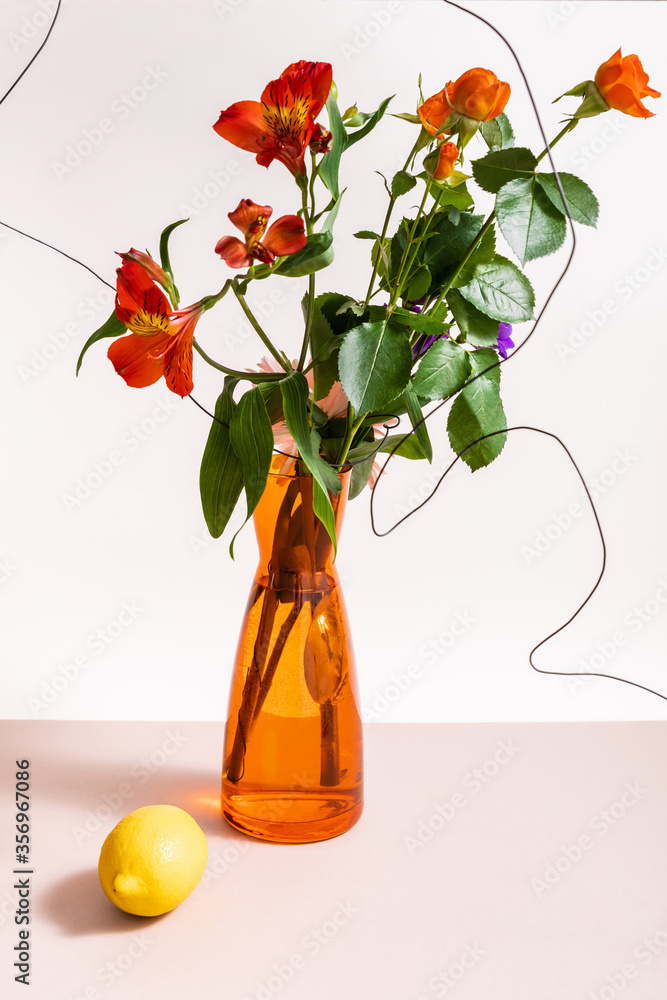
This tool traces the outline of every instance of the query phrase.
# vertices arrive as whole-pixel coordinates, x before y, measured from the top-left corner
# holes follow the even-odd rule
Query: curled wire
[[[557,676],[594,676],[614,680],[638,688],[667,701],[667,695],[629,679],[601,672],[548,670],[536,666],[532,658],[537,650],[570,625],[592,598],[599,586],[606,568],[606,545],[600,520],[592,497],[580,469],[568,448],[556,434],[543,429],[527,425],[514,426],[491,432],[472,441],[456,456],[438,480],[429,497],[401,518],[385,532],[378,531],[375,523],[374,502],[377,485],[391,458],[414,431],[442,408],[455,393],[438,404],[403,436],[388,454],[385,462],[371,491],[370,512],[372,530],[378,537],[385,537],[428,502],[454,466],[468,450],[488,438],[521,430],[542,434],[558,442],[568,456],[582,483],[594,516],[602,547],[602,566],[595,584],[585,599],[567,620],[533,647],[528,656],[531,668],[542,674]],[[471,377],[462,389],[470,385],[483,375],[515,357],[533,335],[548,305],[571,265],[576,247],[576,234],[559,175],[554,162],[536,102],[519,58],[510,43],[498,28],[481,15],[462,6],[452,0],[441,1],[479,20],[497,34],[511,53],[525,85],[548,156],[568,221],[572,244],[567,262],[548,295],[529,333],[508,358],[501,359]],[[85,269],[109,288],[115,288],[86,264],[55,246],[1,220],[1,225],[52,250]],[[0,99],[0,106],[15,88],[47,44],[61,10],[62,0],[58,0],[53,18],[43,42],[4,95]],[[370,455],[344,464],[349,465],[361,464],[378,455],[391,430],[400,423],[399,415],[387,414],[395,423],[384,422],[385,434]],[[191,401],[212,419],[224,426],[228,427],[190,394]],[[284,455],[278,448],[273,450]]]

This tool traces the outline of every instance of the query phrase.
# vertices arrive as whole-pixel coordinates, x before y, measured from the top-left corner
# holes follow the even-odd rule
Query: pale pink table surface
[[[216,723],[10,722],[2,722],[2,808],[0,812],[0,996],[52,1000],[184,1000],[190,996],[207,1000],[375,1000],[433,1000],[615,1000],[666,1000],[667,988],[667,723],[469,724],[375,724],[366,727],[366,809],[358,826],[340,838],[308,846],[282,846],[255,842],[231,830],[219,816],[218,795],[222,726]],[[207,832],[210,862],[203,881],[188,900],[169,915],[149,920],[124,914],[110,905],[98,885],[96,867],[103,838],[122,816],[143,804],[170,802],[187,809]],[[13,981],[16,893],[13,887],[14,759],[31,759],[33,808],[32,983],[29,990]]]

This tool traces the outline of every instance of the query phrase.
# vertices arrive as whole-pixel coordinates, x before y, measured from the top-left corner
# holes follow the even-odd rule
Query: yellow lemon
[[[136,915],[155,916],[172,910],[190,895],[199,882],[206,867],[208,854],[206,837],[197,823],[187,812],[173,805],[151,805],[135,810],[124,817],[108,835],[102,847],[98,868],[100,883],[107,897],[120,909]]]

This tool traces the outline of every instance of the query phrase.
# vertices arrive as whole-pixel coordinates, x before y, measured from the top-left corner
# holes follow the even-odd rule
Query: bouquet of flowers
[[[266,86],[259,101],[242,100],[223,110],[213,128],[222,139],[254,154],[259,165],[268,169],[275,161],[289,170],[296,184],[293,212],[272,220],[273,207],[245,197],[227,217],[240,234],[223,233],[214,250],[230,273],[219,291],[182,307],[170,260],[169,239],[184,219],[167,226],[160,237],[159,259],[134,248],[120,254],[115,309],[108,321],[89,338],[78,361],[98,339],[114,338],[107,354],[117,373],[132,387],[147,387],[163,377],[169,389],[184,398],[193,390],[193,352],[224,375],[201,467],[201,499],[210,534],[220,537],[242,493],[249,518],[263,493],[276,451],[283,456],[281,467],[312,477],[313,509],[335,545],[332,500],[342,488],[338,471],[352,465],[350,496],[357,496],[378,473],[372,468],[378,453],[394,453],[411,460],[432,460],[432,448],[423,413],[429,403],[454,398],[446,425],[451,446],[473,471],[490,464],[504,448],[506,423],[501,396],[500,363],[513,347],[512,326],[534,318],[535,295],[524,269],[534,259],[556,252],[565,240],[567,216],[580,225],[596,226],[598,201],[580,177],[541,170],[548,148],[536,153],[518,144],[507,113],[511,87],[486,68],[471,68],[426,100],[421,92],[415,113],[396,113],[411,131],[411,145],[402,169],[384,181],[388,204],[382,224],[353,234],[371,245],[365,294],[316,290],[317,275],[333,263],[332,234],[343,195],[338,173],[345,153],[380,125],[390,106],[390,97],[373,112],[340,109],[329,63],[301,61],[290,65]],[[622,57],[620,49],[596,71],[595,76],[563,94],[581,100],[550,146],[587,118],[614,108],[634,117],[651,117],[641,100],[658,96],[636,55]],[[206,354],[194,336],[202,316],[231,293],[268,353],[254,371],[236,370]],[[302,344],[298,359],[289,359],[254,315],[245,296],[252,283],[304,277]],[[495,208],[485,217],[476,210],[476,188],[495,196]],[[409,432],[394,436],[381,430],[392,417],[405,418]],[[516,259],[497,252],[499,231]],[[397,221],[399,203],[409,205],[414,202]],[[327,126],[317,120],[326,108]]]

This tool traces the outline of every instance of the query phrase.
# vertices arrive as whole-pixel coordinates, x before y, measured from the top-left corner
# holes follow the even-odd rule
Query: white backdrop
[[[73,371],[80,346],[111,311],[112,293],[84,269],[8,230],[0,229],[3,362],[1,598],[3,628],[0,713],[3,717],[223,719],[236,637],[257,557],[252,527],[245,527],[231,563],[225,539],[208,539],[198,498],[198,470],[209,418],[159,385],[132,391],[113,373],[102,346],[90,352],[77,380]],[[296,187],[279,163],[267,171],[211,129],[220,109],[239,99],[257,99],[265,83],[300,58],[332,61],[341,105],[370,110],[394,92],[393,110],[414,111],[419,70],[428,96],[472,65],[489,66],[514,88],[508,111],[522,145],[542,145],[515,62],[498,37],[484,25],[436,0],[364,2],[341,0],[68,0],[45,51],[0,110],[2,219],[62,248],[113,281],[116,250],[156,246],[162,226],[187,214],[191,220],[172,239],[172,257],[184,303],[217,290],[227,274],[212,247],[231,228],[226,216],[243,196],[274,206],[276,216],[296,210]],[[499,462],[473,476],[460,463],[429,505],[394,534],[380,540],[370,532],[368,491],[349,506],[339,560],[354,636],[365,717],[385,721],[453,721],[666,718],[665,702],[615,682],[543,677],[530,670],[527,651],[571,614],[593,585],[601,563],[600,541],[573,469],[554,441],[522,432],[511,437]],[[595,491],[608,546],[608,570],[598,593],[572,626],[537,654],[544,669],[603,669],[667,691],[667,561],[665,518],[663,370],[667,357],[662,314],[667,257],[662,189],[667,110],[664,100],[647,103],[658,115],[647,122],[612,113],[583,123],[556,148],[556,165],[584,177],[602,202],[598,230],[579,229],[576,259],[530,345],[503,369],[504,399],[510,424],[534,424],[562,435]],[[551,105],[551,99],[587,77],[619,47],[640,55],[656,89],[664,89],[665,8],[661,4],[559,1],[469,3],[505,32],[523,62],[550,137],[574,102]],[[390,117],[343,161],[343,184],[350,185],[337,220],[336,260],[317,289],[364,292],[368,247],[351,233],[381,224],[385,196],[375,168],[391,175],[412,143],[412,126]],[[4,0],[0,12],[3,93],[45,36],[52,0]],[[209,352],[237,368],[254,364],[264,351],[231,303],[203,320],[197,335]],[[299,340],[299,306],[304,280],[272,281],[250,298],[276,339],[293,349]],[[377,494],[378,523],[386,528],[433,485],[428,466],[395,462]],[[541,301],[567,257],[564,251],[528,267]],[[220,386],[215,372],[197,364],[195,396],[211,409]],[[431,425],[438,472],[449,457],[442,413]]]

